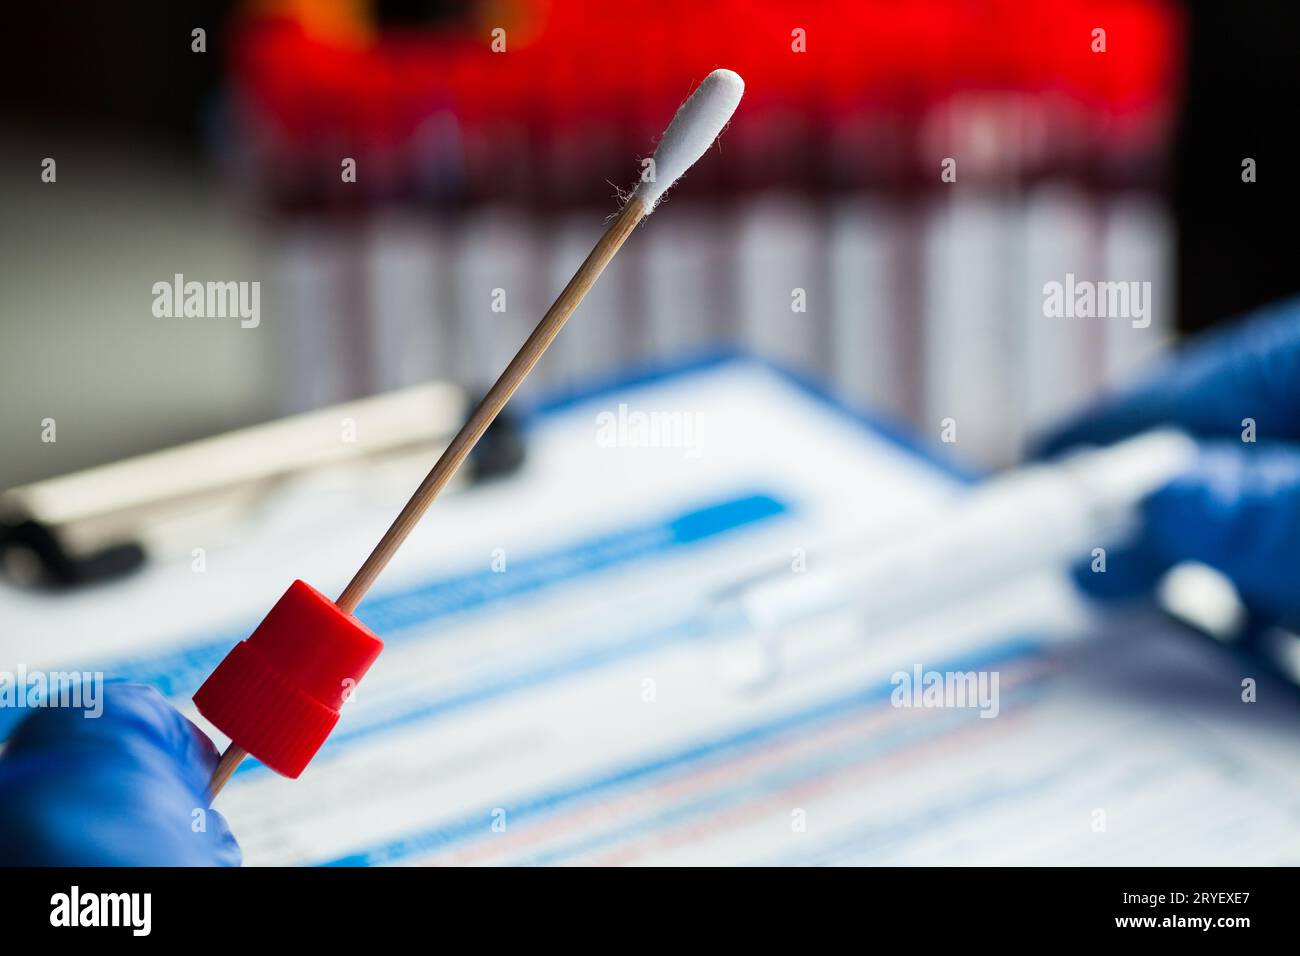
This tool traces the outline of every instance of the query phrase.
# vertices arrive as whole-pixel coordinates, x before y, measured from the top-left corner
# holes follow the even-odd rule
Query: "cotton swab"
[[[744,91],[744,83],[739,75],[730,70],[718,69],[709,74],[681,106],[663,135],[654,155],[654,177],[641,181],[633,195],[633,201],[638,199],[645,204],[646,215],[657,205],[666,191],[692,166],[700,159],[721,133],[738,106]]]
[[[721,68],[709,74],[679,109],[667,128],[640,183],[553,304],[476,408],[334,603],[301,581],[295,582],[250,637],[236,646],[207,679],[194,698],[199,711],[231,740],[210,779],[209,794],[214,799],[245,756],[251,754],[284,775],[297,778],[333,728],[342,705],[383,648],[382,642],[353,616],[354,609],[555,337],[636,226],[661,200],[665,192],[709,149],[736,110],[745,89],[741,77]]]

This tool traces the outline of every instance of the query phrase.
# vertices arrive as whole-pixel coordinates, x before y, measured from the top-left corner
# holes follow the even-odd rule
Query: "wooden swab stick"
[[[618,250],[648,211],[646,203],[634,195],[619,213],[553,304],[442,454],[432,469],[337,600],[339,608],[350,614],[398,548],[548,347]]]
[[[342,611],[350,614],[384,568],[537,362],[620,247],[650,209],[645,200],[634,195],[615,218],[583,263],[500,376],[477,406],[336,601]],[[209,782],[209,796],[215,798],[247,754],[241,747],[231,744],[222,755]]]
[[[678,110],[655,151],[653,177],[644,178],[542,319],[472,413],[334,604],[346,614],[351,614],[369,588],[534,366],[639,222],[649,214],[667,189],[709,148],[731,117],[743,93],[743,80],[730,70],[714,70]],[[216,796],[248,753],[233,743],[223,753],[209,783],[210,799]]]
[[[209,803],[216,797],[242,761],[247,755],[246,751],[232,743],[226,749],[222,754],[208,784],[208,793]]]

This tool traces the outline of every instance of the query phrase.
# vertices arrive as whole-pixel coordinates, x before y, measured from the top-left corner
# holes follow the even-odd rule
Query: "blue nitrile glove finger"
[[[1164,571],[1181,561],[1197,561],[1215,568],[1232,580],[1250,609],[1275,619],[1300,614],[1300,444],[1251,445],[1229,439],[1202,443],[1197,459],[1185,473],[1149,498],[1142,506],[1143,527],[1141,541],[1108,556],[1105,573],[1095,573],[1088,564],[1075,571],[1079,583],[1091,593],[1100,597],[1128,596],[1150,588]]]
[[[1244,419],[1253,419],[1258,440],[1300,439],[1300,298],[1271,306],[1249,318],[1243,326],[1207,335],[1181,354],[1161,362],[1133,388],[1073,418],[1038,447],[1036,455],[1052,455],[1068,447],[1083,444],[1106,444],[1162,424],[1173,424],[1199,436],[1241,437]]]
[[[1105,600],[1120,600],[1139,597],[1150,592],[1171,565],[1145,539],[1120,548],[1108,548],[1103,571],[1094,559],[1084,560],[1071,569],[1073,577],[1080,588],[1091,596]]]
[[[36,709],[15,731],[0,761],[0,865],[240,865],[241,852],[221,814],[209,808],[205,793],[207,781],[218,757],[213,744],[198,728],[169,705],[154,689],[137,684],[109,683],[102,686],[102,713],[97,718],[86,708],[50,707]]]

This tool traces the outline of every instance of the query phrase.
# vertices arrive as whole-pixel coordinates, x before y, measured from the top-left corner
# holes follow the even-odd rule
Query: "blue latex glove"
[[[1231,579],[1252,611],[1266,619],[1300,613],[1300,299],[1266,309],[1240,327],[1204,337],[1182,355],[1162,363],[1132,389],[1073,420],[1046,443],[1041,453],[1052,454],[1074,444],[1105,444],[1165,423],[1179,426],[1201,440],[1198,458],[1187,472],[1143,503],[1143,529],[1132,547],[1108,554],[1106,574],[1093,573],[1084,566],[1076,575],[1083,588],[1098,596],[1131,596],[1150,588],[1165,570],[1177,562],[1191,560],[1210,565]],[[1243,442],[1244,419],[1254,419],[1256,442]]]
[[[136,684],[110,683],[103,686],[103,711],[99,717],[89,717],[79,708],[38,708],[17,728],[0,760],[0,865],[163,865],[239,865],[242,855],[222,815],[208,807],[204,789],[218,756],[211,741],[151,688]]]

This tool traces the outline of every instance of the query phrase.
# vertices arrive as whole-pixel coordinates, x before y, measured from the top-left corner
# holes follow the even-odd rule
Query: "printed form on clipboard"
[[[529,420],[529,459],[519,475],[440,500],[357,613],[387,647],[320,754],[298,782],[280,778],[253,760],[242,766],[218,801],[251,864],[420,865],[495,864],[792,864],[1295,863],[1300,762],[1278,704],[1240,705],[1241,673],[1161,620],[1097,618],[1056,570],[1010,582],[970,600],[945,601],[943,568],[935,569],[934,601],[878,634],[849,610],[805,622],[782,636],[775,662],[756,635],[712,627],[708,605],[730,583],[776,569],[815,576],[825,547],[902,533],[964,493],[966,479],[767,364],[729,357],[632,379],[544,405]],[[42,665],[89,669],[154,685],[202,725],[188,700],[209,671],[295,577],[338,591],[410,489],[393,482],[360,502],[329,485],[303,487],[276,505],[246,541],[208,554],[203,574],[185,564],[155,566],[127,582],[60,598],[5,594],[5,658],[42,647]],[[763,680],[751,679],[756,655],[767,663]],[[949,693],[969,677],[963,701]]]

